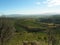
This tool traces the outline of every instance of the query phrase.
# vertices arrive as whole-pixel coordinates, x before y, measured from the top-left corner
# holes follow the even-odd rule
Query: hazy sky
[[[60,13],[60,0],[0,0],[0,14],[4,13],[5,14],[36,14],[49,13]]]

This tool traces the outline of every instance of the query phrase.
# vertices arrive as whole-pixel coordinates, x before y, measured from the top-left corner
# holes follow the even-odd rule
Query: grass
[[[14,38],[11,38],[9,43],[7,44],[10,45],[22,45],[23,43],[21,42],[26,41],[38,41],[39,42],[40,40],[40,43],[45,43],[44,38],[44,37],[48,36],[44,33],[30,33],[26,32],[23,32],[19,33],[14,33],[16,34],[12,37]],[[46,42],[46,44],[47,44],[47,43]]]
[[[23,43],[23,41],[30,41],[28,42],[33,41],[38,41],[39,43],[39,45],[48,45],[48,34],[44,32],[45,30],[48,32],[47,29],[50,30],[47,25],[48,25],[48,23],[38,23],[37,21],[33,20],[24,20],[26,19],[14,22],[14,26],[16,30],[16,32],[14,32],[14,36],[8,41],[6,45],[22,45]],[[35,28],[40,28],[43,32],[39,31],[41,32],[32,32],[34,31],[30,32],[26,31],[27,29],[26,30],[23,26],[28,27],[30,28],[28,29],[33,29],[31,28],[35,29],[33,28],[37,29]],[[60,34],[56,34],[56,37],[54,37],[58,40],[60,40],[60,35],[59,37]],[[56,29],[51,29],[52,31]],[[51,24],[49,22],[50,26]],[[22,26],[20,26],[21,24]],[[57,32],[59,32],[58,30]],[[57,27],[57,29],[58,29],[58,28]]]

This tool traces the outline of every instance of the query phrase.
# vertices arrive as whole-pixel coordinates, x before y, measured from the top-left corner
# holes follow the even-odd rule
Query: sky
[[[0,0],[0,14],[39,14],[52,13],[59,13],[60,15],[60,0]]]

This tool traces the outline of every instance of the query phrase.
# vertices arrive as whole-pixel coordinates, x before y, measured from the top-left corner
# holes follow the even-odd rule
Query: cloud
[[[47,1],[43,1],[42,3],[47,5],[48,7],[59,6],[60,6],[60,0],[45,0]]]
[[[41,3],[45,4],[48,2],[44,1]]]
[[[55,6],[59,6],[60,4],[60,0],[47,0],[47,6],[50,7]]]
[[[38,5],[42,4],[40,2],[36,2],[37,6]]]

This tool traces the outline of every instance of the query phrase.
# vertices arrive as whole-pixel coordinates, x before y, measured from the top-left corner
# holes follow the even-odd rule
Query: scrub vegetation
[[[16,18],[14,17],[15,18],[11,17],[13,18],[9,17],[11,18],[5,17],[0,17],[0,45],[30,45],[28,44],[33,45],[60,45],[60,16],[58,15],[54,15],[52,16],[45,18],[47,17],[42,17],[32,18],[34,17],[30,18],[31,17],[27,18]]]

